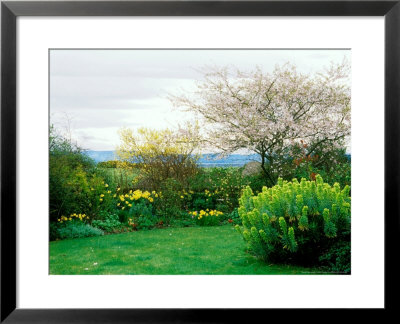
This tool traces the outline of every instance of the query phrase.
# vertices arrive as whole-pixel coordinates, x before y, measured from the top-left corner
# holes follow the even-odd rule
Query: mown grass
[[[273,265],[267,264],[246,253],[244,241],[231,225],[226,226],[204,227],[172,228],[159,229],[79,239],[74,239],[50,242],[50,274],[87,274],[92,275],[103,274],[124,275],[143,274],[166,275],[179,274],[210,274],[214,275],[241,274],[245,275],[260,274],[300,274],[319,273],[318,269],[314,269],[285,265]]]

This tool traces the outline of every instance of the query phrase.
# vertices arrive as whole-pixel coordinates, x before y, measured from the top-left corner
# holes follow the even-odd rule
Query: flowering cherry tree
[[[332,150],[345,147],[350,133],[350,105],[349,64],[344,60],[341,64],[333,65],[318,74],[301,74],[294,65],[289,64],[278,66],[270,73],[265,73],[259,67],[250,72],[244,72],[229,67],[209,69],[205,71],[203,81],[198,83],[196,91],[189,94],[173,95],[169,97],[174,105],[196,113],[203,119],[209,144],[227,154],[244,148],[260,155],[263,173],[270,184],[275,184],[278,176],[282,176],[286,165],[305,153],[310,158],[317,154],[321,159]]]

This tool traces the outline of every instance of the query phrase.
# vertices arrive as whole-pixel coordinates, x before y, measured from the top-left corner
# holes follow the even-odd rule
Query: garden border
[[[16,302],[16,150],[16,20],[18,16],[385,16],[385,187],[385,310],[394,310],[396,306],[395,299],[388,298],[398,292],[399,282],[395,267],[389,265],[398,253],[396,240],[399,236],[400,197],[399,193],[400,171],[400,64],[400,0],[364,1],[279,1],[273,0],[251,1],[189,1],[12,1],[4,1],[1,5],[1,224],[1,322],[14,323],[91,323],[166,322],[235,322],[242,316],[259,316],[267,310],[221,309],[208,310],[170,309],[16,309]]]

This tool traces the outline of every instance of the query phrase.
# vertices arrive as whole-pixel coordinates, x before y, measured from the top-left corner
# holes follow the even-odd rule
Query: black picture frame
[[[400,0],[361,1],[286,1],[261,0],[261,1],[71,1],[3,1],[1,5],[1,242],[1,322],[10,323],[84,323],[172,322],[177,323],[212,322],[235,322],[242,316],[250,315],[254,319],[270,310],[218,309],[210,310],[176,309],[16,309],[16,188],[16,138],[17,134],[16,113],[16,19],[20,16],[385,16],[385,22],[385,192],[385,311],[394,310],[397,305],[395,296],[398,291],[399,283],[396,269],[392,264],[398,255],[400,200],[399,190],[400,136]]]

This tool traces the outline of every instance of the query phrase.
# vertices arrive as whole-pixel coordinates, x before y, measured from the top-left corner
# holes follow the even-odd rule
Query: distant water
[[[231,166],[240,167],[246,164],[251,161],[260,161],[259,155],[255,154],[246,155],[236,154],[232,154],[223,158],[219,158],[214,154],[203,154],[197,163],[202,167],[227,167]],[[96,163],[101,162],[117,159],[114,151],[85,151],[85,154],[93,159]]]

